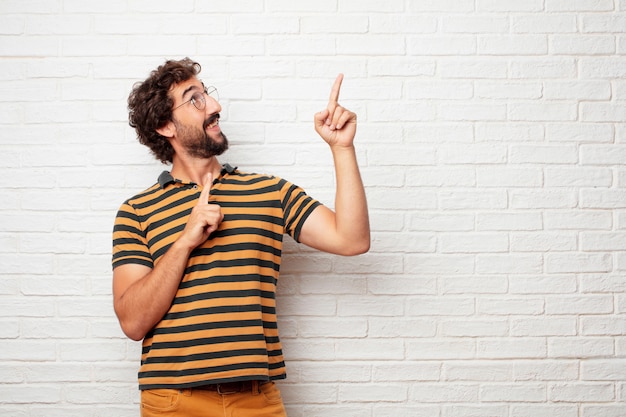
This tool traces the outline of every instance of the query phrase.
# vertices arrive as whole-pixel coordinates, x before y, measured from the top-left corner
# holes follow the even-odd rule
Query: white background
[[[356,144],[371,211],[372,249],[364,257],[344,258],[317,253],[288,242],[279,289],[280,323],[290,378],[280,385],[291,417],[626,417],[626,78],[626,0],[205,0],[150,1],[0,0],[0,414],[7,417],[139,416],[136,376],[141,345],[123,338],[112,309],[110,252],[113,217],[123,200],[154,183],[163,167],[137,141],[127,122],[126,100],[132,86],[167,58],[192,57],[203,65],[202,80],[219,88],[223,109],[222,126],[233,146],[221,160],[244,170],[282,175],[332,207],[334,187],[330,152],[313,130],[312,115],[323,108],[336,73],[346,73],[341,101],[360,117]]]

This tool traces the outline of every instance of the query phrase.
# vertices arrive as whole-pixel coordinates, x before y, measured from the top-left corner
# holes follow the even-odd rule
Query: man
[[[212,87],[207,88],[197,77],[201,65],[186,58],[179,61],[168,61],[152,72],[148,79],[134,87],[129,97],[129,124],[136,129],[140,142],[148,147],[161,162],[172,164],[171,172],[163,172],[154,185],[123,203],[117,215],[113,235],[113,288],[114,308],[124,333],[133,340],[143,340],[139,382],[142,416],[286,416],[280,394],[273,381],[285,378],[285,366],[276,324],[275,291],[281,259],[282,237],[286,232],[299,242],[326,252],[343,255],[357,255],[369,250],[370,236],[366,200],[353,145],[356,128],[356,115],[337,104],[343,76],[339,75],[332,89],[328,107],[314,116],[314,129],[328,144],[334,159],[336,182],[335,212],[326,208],[295,185],[274,176],[244,173],[216,159],[228,148],[228,142],[219,125],[221,107]]]

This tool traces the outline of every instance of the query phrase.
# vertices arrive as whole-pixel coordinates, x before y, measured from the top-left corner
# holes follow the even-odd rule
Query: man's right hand
[[[210,172],[206,178],[198,201],[196,205],[193,209],[190,215],[186,225],[179,239],[183,243],[189,248],[194,249],[205,242],[209,238],[210,234],[216,230],[223,219],[220,205],[209,203],[209,197],[213,182],[213,176]]]

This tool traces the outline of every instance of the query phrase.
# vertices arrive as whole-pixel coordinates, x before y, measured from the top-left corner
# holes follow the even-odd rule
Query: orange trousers
[[[287,417],[279,389],[271,382],[260,385],[255,382],[250,390],[233,393],[221,393],[214,390],[196,389],[165,389],[145,390],[141,392],[141,417],[255,417]]]

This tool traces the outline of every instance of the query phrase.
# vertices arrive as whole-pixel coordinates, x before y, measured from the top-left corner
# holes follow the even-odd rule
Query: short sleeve
[[[131,204],[127,200],[120,208],[116,216],[113,233],[112,265],[113,269],[121,265],[131,263],[140,264],[152,268],[154,264],[148,246],[146,237],[141,224],[140,218]]]
[[[316,207],[321,206],[320,202],[307,195],[303,189],[285,180],[280,180],[281,203],[283,210],[283,217],[286,233],[299,242],[299,236],[303,225],[308,217]]]

